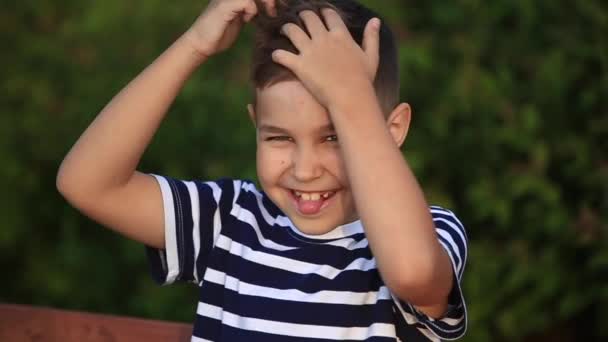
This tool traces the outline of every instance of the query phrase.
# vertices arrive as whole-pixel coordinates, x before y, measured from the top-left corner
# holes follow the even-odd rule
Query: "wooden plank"
[[[193,326],[186,324],[99,314],[54,309],[22,305],[0,304],[0,341],[31,341],[44,342],[51,341],[74,342],[89,341],[93,342],[138,341],[156,342],[165,341],[190,341]]]

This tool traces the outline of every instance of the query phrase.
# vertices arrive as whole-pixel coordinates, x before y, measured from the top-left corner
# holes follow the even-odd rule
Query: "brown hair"
[[[329,7],[337,11],[341,16],[348,28],[355,41],[360,45],[362,44],[364,29],[369,20],[375,17],[380,17],[376,13],[352,0],[277,0],[277,17],[271,17],[260,12],[255,21],[257,28],[253,55],[252,82],[256,88],[261,89],[282,81],[297,78],[291,71],[273,61],[271,55],[274,50],[281,49],[297,53],[296,49],[286,36],[280,33],[281,27],[287,23],[294,23],[305,29],[304,25],[298,14],[304,10],[311,10],[319,14],[321,9]],[[380,33],[380,45],[379,49],[380,57],[379,65],[374,84],[375,90],[385,115],[389,114],[399,102],[399,71],[397,49],[393,33],[383,21]],[[260,1],[257,1],[259,8],[264,8]]]

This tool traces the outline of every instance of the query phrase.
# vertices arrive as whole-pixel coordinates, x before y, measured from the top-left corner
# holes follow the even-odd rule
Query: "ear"
[[[398,146],[401,147],[406,138],[411,120],[411,109],[409,103],[401,103],[393,110],[387,119],[387,126],[391,135]]]
[[[252,104],[248,104],[247,106],[248,114],[254,125],[255,128],[257,122],[256,117],[255,109],[253,105]]]

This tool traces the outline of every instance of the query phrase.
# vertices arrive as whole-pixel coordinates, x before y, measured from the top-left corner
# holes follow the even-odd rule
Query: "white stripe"
[[[465,245],[466,247],[466,239],[463,232],[460,227],[458,227],[455,223],[444,218],[437,217],[439,218],[433,218],[433,221],[440,221],[445,223],[453,229],[458,235],[464,246]],[[439,230],[443,230],[443,228],[438,228]],[[454,217],[453,214],[452,217]]]
[[[459,282],[460,281],[464,272],[468,255],[467,242],[466,238],[464,234],[464,228],[462,224],[458,219],[451,211],[441,209],[439,210],[434,210],[430,211],[449,215],[461,226],[457,227],[454,223],[449,221],[442,218],[434,218],[434,220],[440,220],[448,224],[453,230],[457,232],[461,240],[464,247],[463,253],[459,254],[459,258],[461,262],[457,268],[454,260],[451,255],[450,256],[453,264],[454,270],[458,277]],[[443,229],[437,228],[436,231],[443,231]],[[449,250],[445,248],[449,255]],[[446,246],[444,244],[444,249]]]
[[[431,209],[431,213],[445,214],[453,218],[460,227],[459,226],[459,230],[463,230],[464,232],[464,226],[462,223],[455,214],[451,211],[447,209],[440,207],[433,207],[432,205]]]
[[[467,256],[468,251],[466,247],[467,243],[466,236],[465,237],[464,227],[458,219],[451,211],[441,210],[431,210],[432,214],[434,211],[435,213],[446,214],[448,215],[457,222],[457,225],[450,221],[443,218],[437,217],[439,218],[433,218],[434,221],[439,220],[446,223],[455,231],[456,231],[465,247],[464,253],[461,256],[463,264],[466,264]]]
[[[191,341],[192,342],[213,342],[213,341],[201,338],[194,336],[192,336]]]
[[[200,214],[199,195],[196,186],[193,182],[188,181],[184,183],[188,190],[190,198],[191,206],[191,210],[193,222],[193,227],[192,234],[194,251],[193,260],[194,258],[193,269],[194,280],[197,284],[199,281],[197,267],[200,248]]]
[[[349,270],[368,271],[376,268],[376,264],[375,259],[370,259],[360,258],[356,259],[343,269],[338,269],[328,265],[324,265],[314,264],[253,250],[249,247],[239,243],[221,234],[218,240],[216,246],[230,252],[232,254],[255,263],[300,274],[315,274],[329,279],[333,279],[338,276],[341,272]]]
[[[236,315],[236,314],[223,310],[219,307],[199,302],[196,314],[221,321],[223,324],[240,329],[293,337],[312,338],[342,340],[365,340],[371,337],[377,336],[382,337],[395,337],[395,330],[393,324],[376,323],[366,327],[339,327],[290,323],[273,321]]]
[[[375,304],[380,300],[387,300],[391,299],[390,292],[386,286],[382,286],[379,291],[362,292],[340,291],[321,291],[314,293],[307,293],[299,290],[291,289],[278,289],[251,284],[230,276],[223,272],[208,268],[205,274],[204,280],[210,282],[221,285],[242,295],[261,297],[282,300],[299,302],[333,304],[356,305],[364,305]]]
[[[178,254],[176,234],[175,219],[174,205],[172,193],[170,186],[165,178],[155,175],[153,175],[157,181],[160,187],[163,200],[164,213],[165,241],[165,249],[167,257],[167,276],[165,282],[167,284],[174,282],[180,271],[179,268]]]
[[[254,230],[259,241],[261,245],[267,248],[283,251],[292,250],[296,249],[295,247],[285,246],[277,243],[271,240],[264,238],[259,228],[258,224],[257,219],[254,214],[250,211],[242,207],[235,203],[231,211],[231,215],[241,221],[250,225]]]

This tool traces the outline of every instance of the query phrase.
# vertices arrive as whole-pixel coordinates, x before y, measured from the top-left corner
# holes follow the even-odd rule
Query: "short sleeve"
[[[163,203],[165,236],[165,249],[158,249],[146,246],[147,254],[152,276],[158,284],[169,284],[180,281],[199,283],[204,273],[210,253],[220,233],[222,212],[229,211],[232,203],[233,181],[229,180],[220,180],[215,182],[183,181],[161,176],[153,175],[157,181],[161,190]]]
[[[448,254],[452,264],[454,281],[448,300],[448,311],[443,317],[436,319],[427,316],[408,303],[393,297],[396,305],[396,310],[407,325],[416,327],[418,332],[430,341],[453,340],[463,337],[467,326],[467,312],[463,294],[460,287],[467,256],[467,237],[463,225],[451,211],[433,205],[430,209],[435,226],[438,241]]]

